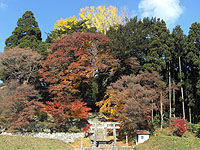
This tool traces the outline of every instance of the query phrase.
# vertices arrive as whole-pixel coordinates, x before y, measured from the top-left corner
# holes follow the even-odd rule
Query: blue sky
[[[67,18],[74,15],[78,17],[79,12],[81,8],[88,6],[95,6],[104,5],[108,6],[110,5],[115,6],[119,9],[123,7],[127,7],[129,11],[129,15],[136,15],[140,18],[149,16],[150,17],[154,16],[163,18],[167,23],[168,28],[171,30],[178,24],[180,25],[186,34],[187,34],[192,23],[196,22],[200,22],[200,10],[199,8],[200,4],[200,0],[0,0],[0,51],[2,52],[4,48],[5,44],[5,39],[10,36],[12,32],[16,26],[17,20],[22,16],[25,11],[30,10],[33,12],[37,22],[38,22],[40,30],[42,31],[42,37],[44,41],[46,38],[46,33],[49,33],[53,28],[56,21],[62,18]]]

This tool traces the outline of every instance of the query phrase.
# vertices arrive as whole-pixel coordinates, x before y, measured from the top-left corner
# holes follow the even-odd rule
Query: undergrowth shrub
[[[187,125],[188,123],[185,119],[175,118],[173,120],[169,122],[169,125],[172,131],[173,135],[176,135],[181,137],[188,129],[189,125]]]
[[[81,132],[81,130],[75,126],[74,126],[68,129],[69,134],[70,133],[76,133]]]
[[[199,138],[200,138],[200,123],[198,124],[188,123],[188,127],[189,125],[188,130],[193,133]]]

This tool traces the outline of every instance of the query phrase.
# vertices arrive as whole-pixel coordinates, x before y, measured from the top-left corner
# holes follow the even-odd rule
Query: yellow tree
[[[84,32],[88,32],[92,33],[96,32],[96,28],[94,27],[92,27],[88,28],[88,24],[87,22],[86,24],[87,20],[80,20],[79,18],[79,20],[74,16],[72,17],[70,17],[65,19],[61,18],[60,20],[57,20],[54,28],[51,32],[47,38],[46,42],[51,43],[52,43],[58,38],[63,38],[65,34],[71,34],[75,32],[80,32],[80,33]]]
[[[75,26],[78,22],[77,18],[74,16],[72,17],[70,17],[65,19],[61,18],[60,20],[56,21],[55,27],[54,30],[60,30],[65,31],[67,29],[71,29],[74,24]]]
[[[106,33],[107,29],[108,31],[110,27],[116,26],[120,24],[124,24],[126,21],[127,16],[128,16],[126,12],[127,12],[125,8],[121,13],[119,13],[117,8],[113,6],[109,6],[107,9],[105,6],[99,6],[96,8],[93,6],[90,7],[87,7],[80,9],[80,13],[79,14],[81,19],[85,20],[89,20],[87,22],[87,26],[90,27],[96,27],[99,32]]]
[[[119,111],[117,110],[121,110],[123,109],[123,105],[121,104],[120,99],[116,98],[114,95],[118,93],[114,90],[110,90],[105,94],[104,99],[106,99],[96,103],[96,105],[100,107],[100,110],[99,111],[104,114],[104,118],[110,120],[110,119],[113,120],[118,120],[119,115]]]

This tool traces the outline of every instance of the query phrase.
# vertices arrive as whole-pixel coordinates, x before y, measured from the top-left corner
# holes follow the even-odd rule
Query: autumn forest
[[[128,16],[127,10],[120,11],[115,7],[98,6],[98,7],[88,7],[80,9],[79,18],[73,16],[62,20],[62,18],[55,23],[55,27],[48,34],[46,40],[41,38],[41,33],[37,20],[32,11],[26,11],[21,18],[18,19],[16,27],[10,36],[5,41],[5,45],[4,52],[0,54],[0,78],[3,82],[0,85],[0,124],[2,128],[21,129],[33,130],[37,127],[60,131],[68,131],[75,127],[80,131],[88,127],[87,119],[90,112],[95,112],[101,114],[104,121],[117,121],[122,122],[121,127],[121,133],[132,133],[139,129],[146,129],[151,130],[156,127],[165,128],[168,121],[174,118],[179,118],[184,119],[193,124],[200,123],[200,23],[192,23],[188,35],[186,35],[178,24],[171,32],[167,27],[165,21],[158,18],[147,18],[139,19],[136,17],[132,18]]]

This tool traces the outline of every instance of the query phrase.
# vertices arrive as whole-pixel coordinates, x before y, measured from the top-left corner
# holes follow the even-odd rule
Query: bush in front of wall
[[[68,129],[69,134],[70,133],[76,133],[81,132],[81,130],[75,126],[71,127]]]

